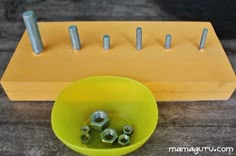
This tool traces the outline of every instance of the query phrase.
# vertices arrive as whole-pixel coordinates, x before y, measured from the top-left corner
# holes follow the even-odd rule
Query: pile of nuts
[[[123,126],[122,130],[122,134],[118,136],[118,135],[115,129],[111,128],[108,127],[110,123],[110,120],[107,114],[103,111],[98,110],[98,111],[95,112],[91,114],[90,119],[90,125],[92,129],[97,131],[100,132],[101,140],[104,143],[113,144],[118,138],[118,144],[120,144],[122,146],[126,146],[130,144],[130,138],[133,133],[133,128],[129,125],[127,125]],[[88,144],[92,139],[91,135],[90,134],[91,130],[89,126],[86,125],[81,128],[81,131],[82,133],[80,139],[83,144]]]

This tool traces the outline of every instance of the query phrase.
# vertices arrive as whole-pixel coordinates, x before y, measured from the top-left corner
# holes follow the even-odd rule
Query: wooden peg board
[[[123,22],[119,21],[105,22],[98,21],[96,22],[40,22],[39,27],[45,50],[38,56],[34,55],[27,33],[24,33],[8,66],[1,80],[2,85],[8,96],[12,100],[22,100],[26,101],[31,100],[54,100],[64,87],[76,80],[90,76],[109,75],[123,76],[134,79],[141,82],[149,88],[153,93],[158,101],[178,101],[201,100],[227,100],[233,92],[236,86],[236,81],[235,74],[210,22]],[[77,25],[80,37],[82,48],[80,51],[72,51],[68,28],[71,25]],[[142,27],[143,31],[143,49],[139,52],[135,51],[136,27]],[[209,28],[206,44],[204,50],[199,51],[198,48],[203,28]],[[111,49],[107,52],[103,50],[102,36],[109,33],[111,41]],[[165,34],[172,34],[172,42],[171,49],[167,50],[164,48]]]

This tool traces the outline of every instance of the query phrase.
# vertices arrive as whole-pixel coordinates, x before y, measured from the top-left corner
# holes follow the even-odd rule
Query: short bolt
[[[69,27],[69,32],[72,45],[72,48],[75,50],[80,50],[81,49],[80,40],[77,27],[78,26],[72,25]]]
[[[165,48],[167,49],[171,48],[171,38],[172,38],[170,34],[168,34],[166,35],[165,44]]]
[[[207,36],[208,30],[207,28],[204,28],[202,32],[202,36],[200,41],[199,50],[203,49],[204,48]]]
[[[103,45],[105,51],[106,49],[106,51],[110,49],[110,39],[109,35],[104,35],[103,40]]]
[[[136,30],[136,50],[138,51],[142,49],[142,28],[140,27],[139,26]]]

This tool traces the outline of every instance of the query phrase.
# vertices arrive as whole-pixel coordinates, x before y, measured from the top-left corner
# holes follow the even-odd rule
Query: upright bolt
[[[206,37],[207,37],[208,29],[206,28],[204,28],[202,32],[201,41],[200,40],[199,50],[203,49],[205,45]]]
[[[26,28],[26,29],[28,33],[33,50],[35,53],[36,54],[40,54],[41,50],[42,52],[44,48],[43,45],[40,34],[36,18],[34,12],[30,10],[31,11],[27,11],[23,13],[23,18]]]
[[[81,46],[80,44],[80,40],[77,28],[77,26],[73,25],[72,24],[69,28],[70,37],[72,45],[72,48],[75,50],[80,50]]]
[[[165,40],[165,48],[168,49],[171,47],[171,35],[169,34],[167,34]]]
[[[137,29],[136,27],[136,50],[138,51],[142,49],[142,28],[138,27]]]
[[[109,35],[104,35],[103,38],[103,44],[104,50],[109,50],[110,48],[110,39]]]

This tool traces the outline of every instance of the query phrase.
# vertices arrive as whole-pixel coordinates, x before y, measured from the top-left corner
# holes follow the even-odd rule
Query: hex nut
[[[90,133],[90,127],[86,125],[81,127],[81,131],[83,134],[87,134]]]
[[[91,135],[87,133],[87,134],[82,133],[80,137],[81,142],[84,144],[88,144],[91,140]]]
[[[123,134],[130,135],[128,136],[132,135],[133,131],[133,128],[129,125],[125,125],[122,130]]]
[[[126,146],[130,144],[130,136],[125,134],[121,134],[118,138],[118,143],[122,146]]]
[[[109,122],[110,120],[107,114],[108,113],[106,113],[103,111],[99,111],[101,110],[97,111],[91,114],[90,118],[90,122],[91,126],[94,130],[101,131],[109,126]]]
[[[102,131],[100,135],[101,135],[102,142],[112,144],[118,137],[116,130],[111,128],[106,128],[106,129]]]

